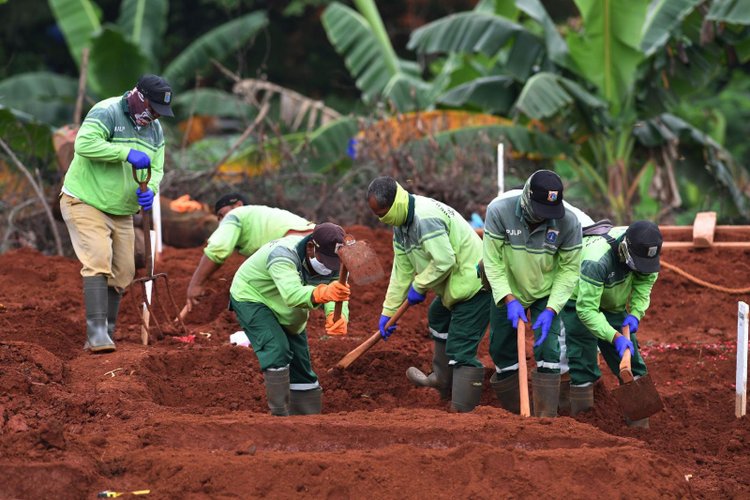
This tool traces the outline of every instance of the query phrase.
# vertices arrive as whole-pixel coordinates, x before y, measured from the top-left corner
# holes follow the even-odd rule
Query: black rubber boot
[[[567,373],[561,375],[560,382],[560,387],[558,408],[559,412],[563,412],[570,415],[571,409],[571,397],[570,392],[571,388],[570,381],[570,376],[569,372],[565,372]]]
[[[534,370],[532,374],[533,404],[533,415],[537,417],[556,417],[559,402],[560,380],[560,373],[545,373]]]
[[[574,416],[578,414],[591,409],[594,405],[594,385],[593,384],[586,386],[570,386],[570,416]]]
[[[305,415],[320,414],[322,410],[322,389],[319,387],[315,389],[303,391],[290,390],[289,415]]]
[[[289,367],[283,369],[267,370],[263,372],[265,381],[267,400],[268,405],[272,415],[281,416],[289,416],[290,388]]]
[[[490,378],[490,383],[502,408],[514,414],[520,414],[520,397],[519,378],[518,371],[514,371],[512,375],[500,380],[496,371]]]
[[[462,366],[455,366],[453,369],[452,392],[452,399],[451,404],[453,409],[459,412],[470,412],[477,406],[481,398],[484,375],[484,367]]]
[[[434,341],[434,349],[432,365],[433,370],[431,374],[425,375],[422,371],[415,367],[408,368],[406,372],[407,379],[415,385],[419,387],[431,387],[438,390],[442,399],[449,400],[451,391],[452,381],[452,368],[449,364],[449,360],[446,354],[446,342]]]
[[[115,287],[108,287],[107,298],[108,298],[107,309],[107,331],[110,338],[114,340],[114,333],[122,295],[118,293]]]
[[[92,277],[83,277],[84,300],[86,312],[87,342],[84,347],[94,353],[103,353],[115,351],[116,347],[107,330],[107,278],[104,276],[96,276]]]

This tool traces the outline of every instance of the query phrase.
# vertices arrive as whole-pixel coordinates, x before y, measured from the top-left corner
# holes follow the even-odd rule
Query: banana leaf
[[[46,124],[38,121],[34,116],[15,109],[0,105],[0,135],[21,161],[28,165],[28,158],[34,158],[43,167],[47,165],[54,153],[52,139],[53,128]],[[0,155],[4,154],[1,150]]]
[[[575,82],[558,75],[543,72],[535,75],[528,80],[516,102],[515,107],[531,118],[540,120],[554,116],[576,103],[584,107],[589,113],[602,115],[606,109],[607,104],[589,93]]]
[[[714,0],[708,13],[706,18],[711,21],[724,22],[731,24],[750,25],[750,4],[745,0]]]
[[[175,92],[183,89],[188,82],[194,78],[196,73],[210,65],[210,59],[222,60],[256,36],[268,23],[267,15],[263,12],[255,12],[226,23],[205,33],[192,43],[175,58],[163,72],[163,76],[171,85]]]
[[[245,119],[254,117],[257,113],[256,109],[243,101],[233,94],[218,89],[208,88],[201,88],[195,90],[185,91],[175,98],[173,106],[177,115],[181,118],[187,118],[190,114],[210,116],[215,116],[239,118]]]
[[[90,0],[48,0],[49,5],[65,38],[73,58],[80,67],[83,48],[89,46],[91,36],[101,28],[101,9]]]
[[[117,24],[133,43],[140,47],[142,53],[148,57],[152,71],[156,70],[163,43],[162,41],[167,27],[169,0],[121,0],[120,11]]]
[[[307,142],[297,147],[295,154],[309,153],[309,163],[311,170],[320,170],[345,158],[351,140],[358,134],[358,120],[354,117],[343,117],[327,125],[319,128],[310,135]]]
[[[569,66],[567,45],[559,33],[555,24],[548,14],[540,0],[515,0],[515,6],[525,13],[543,27],[546,49],[548,57],[554,62],[562,66]]]
[[[120,95],[134,87],[141,75],[148,72],[149,60],[135,43],[130,40],[113,25],[108,25],[92,37],[88,78],[89,86],[102,98]]]
[[[666,44],[675,28],[679,26],[686,16],[692,12],[697,5],[701,4],[703,0],[657,0],[650,5],[646,21],[642,29],[643,33],[640,47],[647,57],[652,55]]]
[[[465,84],[454,87],[439,97],[438,102],[447,106],[458,107],[472,105],[485,112],[506,115],[510,111],[517,96],[513,77],[502,76],[490,76],[478,78]]]
[[[59,126],[72,121],[78,84],[76,79],[69,77],[47,72],[33,72],[20,74],[0,81],[0,105],[27,113],[39,121]]]

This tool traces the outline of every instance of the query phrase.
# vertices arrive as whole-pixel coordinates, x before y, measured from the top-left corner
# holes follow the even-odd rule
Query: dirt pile
[[[322,313],[315,312],[308,327],[313,363],[324,388],[324,415],[278,419],[267,415],[262,377],[252,350],[228,345],[228,336],[239,328],[225,300],[231,277],[242,259],[234,256],[219,272],[208,296],[186,322],[198,340],[188,345],[168,336],[147,347],[139,345],[138,307],[126,296],[116,334],[118,352],[96,357],[82,351],[84,318],[78,262],[21,250],[0,257],[0,498],[94,498],[97,491],[151,489],[151,498],[324,497],[393,497],[483,498],[536,495],[577,497],[750,496],[750,420],[734,418],[736,297],[714,293],[665,270],[656,286],[651,307],[639,333],[649,367],[667,408],[652,419],[651,431],[627,429],[609,391],[616,383],[610,374],[596,387],[597,409],[576,419],[523,419],[499,409],[487,381],[481,407],[469,415],[450,414],[435,392],[410,386],[403,374],[411,364],[429,370],[432,347],[426,333],[426,305],[408,311],[392,338],[375,346],[345,372],[327,370],[374,331],[387,281],[352,289],[350,335],[341,339],[325,336]],[[705,251],[667,250],[664,259],[708,280],[730,287],[746,286],[750,274],[746,250]],[[167,249],[157,266],[168,273],[176,296],[182,299],[201,249]],[[390,232],[353,226],[349,231],[375,246],[388,270],[392,256]],[[480,352],[488,379],[493,370],[485,339]]]

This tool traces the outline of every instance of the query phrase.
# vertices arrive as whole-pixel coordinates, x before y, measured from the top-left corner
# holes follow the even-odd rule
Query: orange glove
[[[328,302],[339,302],[348,300],[350,295],[349,284],[342,284],[337,281],[335,281],[327,285],[323,284],[318,285],[314,290],[312,294],[314,303],[320,304]]]
[[[343,315],[337,321],[333,322],[333,318],[334,312],[328,314],[326,318],[325,328],[328,335],[347,335],[347,327],[348,323],[346,319]]]

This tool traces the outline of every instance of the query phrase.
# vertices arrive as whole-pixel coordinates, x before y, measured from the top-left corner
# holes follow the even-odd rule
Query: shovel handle
[[[380,341],[381,337],[380,331],[376,330],[370,337],[357,347],[346,355],[337,363],[335,367],[341,369],[346,369],[357,359],[369,349]],[[395,314],[390,318],[385,327],[386,329],[396,323],[409,307],[408,301],[404,301]]]
[[[528,379],[526,359],[526,342],[525,337],[526,323],[519,320],[517,328],[517,350],[519,371],[518,369],[520,402],[520,415],[524,417],[531,417],[528,384]]]
[[[625,383],[629,382],[633,380],[631,361],[631,354],[630,349],[626,349],[623,355],[619,365],[620,373],[620,377]],[[629,326],[624,326],[622,330],[622,335],[626,337],[629,341],[631,339]]]
[[[342,261],[341,261],[339,276],[339,283],[346,285],[348,277],[348,270]],[[334,323],[340,319],[342,312],[343,302],[336,302],[335,305],[333,315],[333,321]]]

